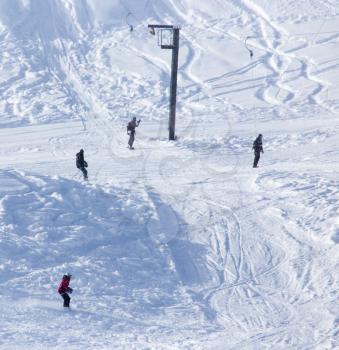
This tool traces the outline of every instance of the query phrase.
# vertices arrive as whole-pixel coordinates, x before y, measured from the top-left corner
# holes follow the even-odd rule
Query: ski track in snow
[[[338,181],[336,177],[338,121],[334,118],[337,103],[323,96],[334,83],[325,78],[308,51],[313,46],[308,42],[288,48],[294,33],[284,26],[298,21],[287,13],[273,13],[272,5],[259,1],[212,1],[205,13],[191,0],[114,4],[124,17],[127,8],[142,6],[146,22],[136,24],[133,34],[119,24],[95,28],[91,17],[96,13],[86,1],[35,1],[31,14],[36,23],[37,34],[24,36],[17,27],[1,27],[2,48],[0,90],[4,99],[1,103],[0,207],[2,314],[3,336],[0,343],[4,348],[69,348],[194,349],[336,349],[337,305]],[[178,108],[178,139],[175,144],[166,141],[167,105],[170,62],[170,51],[158,49],[155,38],[146,39],[145,23],[162,18],[164,11],[167,19],[182,22]],[[74,272],[74,308],[65,313],[54,290],[65,269]],[[256,174],[250,169],[252,132],[258,133],[259,126],[263,129],[265,153]],[[90,183],[82,183],[74,165],[74,155],[82,146],[89,164]],[[137,130],[136,151],[127,150],[126,121],[133,116],[142,117],[142,124]],[[249,34],[257,38],[249,41],[255,52],[254,62],[236,55],[247,54],[242,42]],[[336,35],[321,39],[321,46],[336,42]],[[100,16],[110,12],[101,3],[96,2]],[[291,113],[291,122],[279,121]],[[59,329],[53,326],[49,319],[56,320]],[[333,73],[337,73],[338,65],[333,64]],[[224,41],[226,55],[220,51]]]
[[[290,87],[287,82],[293,82],[299,80],[306,79],[315,87],[308,93],[307,98],[311,104],[317,104],[333,113],[335,110],[322,100],[320,96],[327,90],[329,86],[328,82],[318,77],[314,74],[315,68],[315,64],[306,56],[294,53],[287,52],[284,48],[287,38],[292,35],[273,22],[265,11],[253,2],[249,1],[238,2],[233,4],[240,8],[249,18],[258,18],[258,25],[255,29],[254,38],[261,41],[259,48],[266,51],[265,55],[249,67],[253,71],[251,79],[247,82],[253,81],[255,85],[240,89],[235,87],[248,81],[239,78],[234,84],[223,83],[221,79],[224,76],[214,78],[212,87],[225,90],[222,94],[219,92],[218,96],[226,95],[246,89],[257,89],[255,96],[260,100],[268,104],[289,105],[292,109],[294,104],[300,101],[301,92]],[[219,34],[223,30],[215,25],[211,26],[205,26],[204,30]],[[263,77],[257,76],[257,70],[262,64],[267,70]],[[228,73],[225,77],[226,79],[232,74],[238,75],[245,72],[242,70]],[[229,35],[240,42],[245,39],[229,33]],[[297,65],[299,73],[295,75],[295,69],[291,70],[292,63]],[[200,23],[204,23],[203,18],[194,18]],[[187,19],[187,16],[180,13],[181,17]],[[250,39],[250,46],[252,43],[253,39]],[[304,46],[303,49],[307,48],[309,46]],[[323,43],[328,42],[324,39]]]

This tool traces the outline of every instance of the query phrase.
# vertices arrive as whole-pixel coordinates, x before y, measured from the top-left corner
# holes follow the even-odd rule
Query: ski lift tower
[[[170,92],[169,117],[169,140],[175,140],[175,130],[176,108],[177,82],[178,63],[179,47],[179,36],[180,26],[166,25],[149,24],[148,27],[152,35],[155,35],[155,29],[159,29],[157,31],[158,46],[162,49],[171,49],[172,51],[171,75]]]

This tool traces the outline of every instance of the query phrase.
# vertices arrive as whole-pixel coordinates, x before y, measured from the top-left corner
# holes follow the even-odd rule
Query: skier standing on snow
[[[62,297],[64,301],[63,306],[66,307],[70,307],[70,301],[71,299],[68,293],[72,293],[73,289],[69,287],[70,280],[72,275],[68,273],[63,276],[63,277],[58,288],[58,292]]]
[[[127,133],[130,137],[129,138],[128,144],[130,149],[134,149],[133,145],[135,137],[135,128],[138,127],[141,121],[141,120],[136,121],[136,117],[132,117],[134,118],[128,123],[127,128]]]
[[[258,136],[253,143],[253,147],[255,157],[254,158],[253,168],[257,168],[258,167],[258,163],[260,158],[260,153],[264,153],[262,143],[262,134],[259,134]]]
[[[83,175],[85,180],[89,179],[88,178],[86,167],[88,167],[88,163],[84,160],[84,151],[82,148],[76,155],[76,167],[82,171]]]

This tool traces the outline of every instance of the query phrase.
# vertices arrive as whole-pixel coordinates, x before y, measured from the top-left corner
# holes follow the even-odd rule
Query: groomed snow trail
[[[192,0],[134,1],[20,0],[1,4],[2,71],[0,85],[4,98],[1,102],[0,211],[1,322],[3,329],[0,345],[7,349],[43,348],[164,349],[335,349],[338,320],[337,292],[338,288],[338,154],[337,83],[333,78],[339,69],[331,50],[338,36],[319,33],[330,32],[339,23],[328,1],[308,2],[297,9],[287,0],[279,5],[250,0],[197,2]],[[177,116],[178,141],[167,142],[168,95],[170,52],[156,47],[156,39],[148,34],[147,23],[160,21],[165,13],[167,22],[182,24]],[[60,310],[61,301],[55,291],[60,277],[67,270],[74,273],[73,311]],[[74,154],[83,147],[89,164],[90,183],[83,183],[74,166]],[[126,122],[133,116],[143,119],[137,133],[136,151],[127,150]],[[253,137],[263,132],[265,152],[258,168],[253,172],[251,148]],[[314,20],[320,23],[313,37],[300,37],[298,33],[309,31]],[[252,62],[243,43],[247,35],[255,56]],[[129,12],[135,31],[130,32],[125,20]],[[13,21],[13,8],[18,15],[17,21]]]

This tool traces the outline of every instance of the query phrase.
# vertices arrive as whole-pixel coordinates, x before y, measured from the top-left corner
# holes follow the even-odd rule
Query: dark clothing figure
[[[88,174],[86,168],[87,166],[88,168],[88,164],[84,159],[84,151],[82,148],[79,153],[76,154],[76,167],[82,171],[85,180],[89,179],[88,178]]]
[[[135,117],[128,123],[127,128],[127,133],[130,137],[129,138],[128,144],[130,149],[133,149],[133,145],[135,138],[135,130],[139,125],[141,120],[136,121],[136,119]]]
[[[70,307],[70,301],[71,299],[68,293],[62,293],[61,295],[64,300],[63,307]]]
[[[260,133],[253,143],[253,148],[255,157],[254,158],[253,168],[257,168],[258,167],[258,163],[260,158],[260,154],[263,153],[264,153],[262,143],[262,136]]]
[[[73,289],[69,287],[71,276],[70,274],[67,274],[63,276],[63,277],[58,288],[58,292],[62,297],[64,301],[63,306],[65,307],[69,307],[70,305],[70,301],[71,299],[68,293],[72,293]]]

